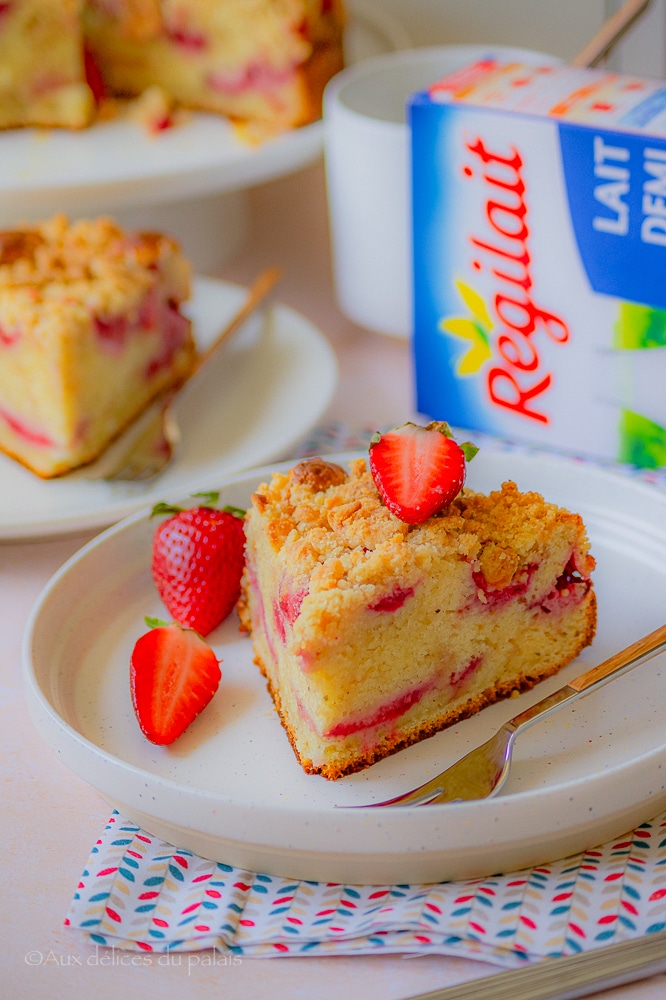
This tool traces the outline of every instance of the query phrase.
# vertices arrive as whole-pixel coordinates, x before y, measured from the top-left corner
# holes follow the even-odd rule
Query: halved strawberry
[[[133,705],[141,730],[150,741],[159,745],[169,745],[182,734],[212,699],[221,681],[220,666],[214,652],[197,632],[172,624],[159,624],[140,637],[135,644],[130,660],[130,682]]]
[[[239,597],[241,577],[244,565],[244,546],[245,542],[243,512],[233,508],[219,509],[209,505],[217,501],[217,494],[198,494],[206,498],[207,504],[186,509],[159,503],[153,510],[153,515],[167,513],[172,515],[158,527],[154,535],[151,568],[155,586],[171,616],[178,622],[206,636],[230,614]]]
[[[478,449],[468,443],[459,446],[452,436],[449,426],[444,422],[431,422],[425,427],[409,422],[384,434],[375,433],[370,443],[369,459],[371,472],[376,486],[387,508],[402,521],[411,524],[421,523],[451,502],[463,488],[466,472],[466,461],[472,458]]]

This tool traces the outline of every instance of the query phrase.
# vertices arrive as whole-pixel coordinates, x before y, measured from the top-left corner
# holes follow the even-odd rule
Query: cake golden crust
[[[352,463],[348,472],[320,458],[299,464],[257,488],[246,520],[247,562],[239,611],[242,628],[252,632],[256,662],[264,673],[284,727],[304,768],[333,779],[351,773],[480,710],[485,705],[525,690],[564,667],[594,639],[597,602],[589,580],[594,564],[581,518],[507,482],[487,496],[465,489],[449,506],[420,525],[406,525],[385,509],[363,459]]]

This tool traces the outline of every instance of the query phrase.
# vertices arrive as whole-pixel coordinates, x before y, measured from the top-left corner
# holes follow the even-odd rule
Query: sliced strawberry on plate
[[[207,499],[207,504],[186,509],[159,503],[153,510],[153,515],[167,513],[172,515],[157,528],[153,538],[151,571],[155,586],[171,616],[178,622],[206,636],[229,615],[238,600],[244,563],[244,546],[245,542],[243,512],[234,508],[219,509],[210,505],[217,500],[217,494],[201,494]]]
[[[221,678],[219,662],[210,646],[194,631],[173,623],[158,625],[140,637],[135,644],[130,660],[130,683],[132,699],[138,722],[145,736],[152,742],[159,745],[170,745],[184,732],[211,700],[218,688]]]
[[[419,524],[449,504],[459,493],[464,485],[467,462],[478,450],[468,442],[460,446],[453,438],[449,426],[444,422],[431,422],[425,427],[409,422],[384,434],[375,434],[370,442],[369,461],[374,482],[387,508],[402,521],[411,524]]]

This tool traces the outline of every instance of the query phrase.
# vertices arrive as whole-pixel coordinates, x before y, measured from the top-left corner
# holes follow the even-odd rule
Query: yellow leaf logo
[[[466,349],[457,361],[456,374],[462,377],[474,375],[480,370],[484,363],[492,357],[489,335],[492,329],[492,321],[484,301],[476,291],[461,281],[457,281],[456,285],[464,303],[472,314],[473,318],[459,317],[452,317],[442,320],[439,324],[439,329],[455,337],[465,345]]]

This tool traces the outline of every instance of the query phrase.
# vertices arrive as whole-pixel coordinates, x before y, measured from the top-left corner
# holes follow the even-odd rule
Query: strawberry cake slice
[[[507,482],[487,496],[465,489],[430,515],[408,523],[389,509],[363,459],[352,461],[349,471],[321,459],[310,459],[258,486],[246,517],[246,564],[239,607],[242,628],[252,633],[255,661],[262,671],[294,751],[304,770],[333,780],[363,768],[557,672],[593,640],[596,624],[596,601],[590,578],[594,564],[581,518]],[[416,491],[422,487],[414,454],[403,461],[402,474],[411,468]],[[371,455],[372,465],[383,466],[383,458]]]
[[[108,217],[71,223],[62,215],[45,222],[0,232],[0,448],[43,478],[55,477],[94,460],[159,394],[188,375],[195,357],[190,321],[181,313],[180,304],[190,296],[190,268],[173,239],[154,233],[125,233]]]
[[[42,126],[81,129],[92,123],[95,112],[95,100],[86,78],[82,22],[83,0],[0,0],[0,128],[12,128],[22,126]]]

